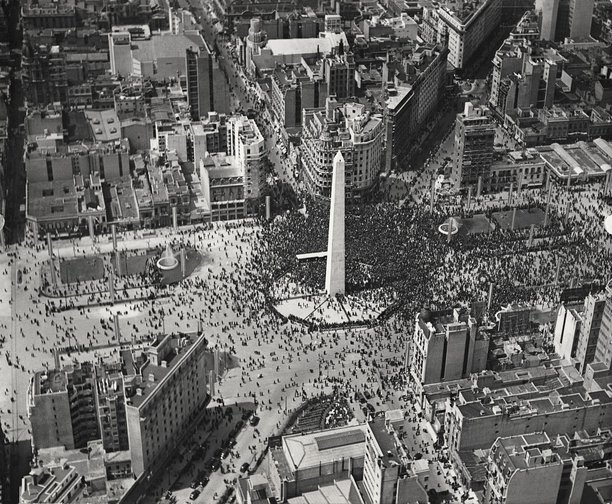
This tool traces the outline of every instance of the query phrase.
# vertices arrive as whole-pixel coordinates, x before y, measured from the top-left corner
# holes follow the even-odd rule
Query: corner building
[[[367,111],[364,105],[353,103],[340,104],[334,99],[328,98],[325,109],[304,109],[303,126],[302,153],[304,182],[307,189],[313,195],[329,199],[331,192],[334,156],[340,151],[345,160],[346,192],[348,197],[357,198],[374,187],[382,168],[383,154],[382,150],[384,131],[382,116]]]

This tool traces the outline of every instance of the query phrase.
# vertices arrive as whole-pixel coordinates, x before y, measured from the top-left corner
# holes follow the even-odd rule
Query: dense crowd
[[[603,219],[608,211],[607,199],[597,187],[569,188],[552,184],[547,214],[548,194],[546,190],[524,190],[516,204],[535,223],[533,233],[530,226],[501,226],[502,218],[513,213],[506,200],[482,197],[474,200],[468,212],[464,207],[437,202],[432,213],[428,206],[382,203],[346,207],[346,284],[348,293],[366,297],[376,293],[393,299],[410,321],[418,309],[424,305],[442,308],[485,298],[490,286],[494,284],[492,305],[495,310],[512,302],[527,302],[539,305],[551,305],[557,302],[562,288],[607,277],[612,268],[609,241],[603,227]],[[258,269],[263,272],[261,280],[269,285],[285,277],[308,293],[322,291],[325,281],[325,260],[299,261],[295,255],[326,250],[329,207],[320,201],[306,200],[305,211],[287,214],[264,226],[258,252]],[[489,232],[469,233],[464,226],[449,242],[438,230],[438,226],[452,215],[461,222],[477,214],[491,224]]]

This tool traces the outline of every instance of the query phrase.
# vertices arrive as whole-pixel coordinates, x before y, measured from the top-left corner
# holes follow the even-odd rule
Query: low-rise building
[[[508,190],[512,184],[514,189],[521,190],[525,188],[532,188],[541,187],[545,180],[546,170],[546,165],[536,149],[531,148],[521,151],[514,151],[508,152],[502,155],[501,159],[495,159],[490,168],[489,176],[486,178],[484,187],[491,192],[496,192]]]
[[[363,473],[364,454],[366,435],[366,425],[353,425],[304,434],[299,434],[283,436],[280,445],[269,449],[267,469],[268,478],[274,496],[281,501],[317,490],[321,486],[333,483],[334,480],[346,479],[353,476],[360,481]]]
[[[454,452],[490,447],[497,437],[503,437],[535,432],[546,432],[549,436],[582,430],[593,431],[606,426],[612,414],[612,394],[604,390],[589,392],[581,385],[576,385],[562,391],[552,390],[548,387],[533,390],[524,396],[525,392],[517,388],[513,393],[506,389],[504,395],[494,391],[476,398],[469,392],[459,392],[456,401],[450,407],[445,416],[445,430],[449,447]],[[528,374],[530,370],[524,370],[519,373]]]

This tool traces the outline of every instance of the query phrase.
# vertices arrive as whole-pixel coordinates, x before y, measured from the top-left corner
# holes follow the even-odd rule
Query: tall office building
[[[327,87],[327,96],[334,96],[338,99],[342,99],[351,97],[355,95],[355,63],[353,54],[349,52],[332,56],[328,55],[324,61],[325,80]]]
[[[581,325],[583,320],[583,304],[576,305],[562,305],[559,309],[555,325],[554,334],[554,340],[555,352],[561,357],[571,362],[575,356],[580,332]]]
[[[493,150],[495,135],[495,125],[490,116],[486,107],[474,107],[471,102],[467,102],[463,113],[457,115],[455,131],[454,162],[451,174],[451,180],[457,189],[465,188],[472,185],[484,184],[489,175],[490,167],[493,160]]]
[[[259,197],[261,189],[265,180],[265,173],[263,168],[263,164],[267,156],[267,151],[264,139],[257,125],[253,119],[249,119],[245,116],[234,116],[228,120],[227,127],[227,154],[235,157],[239,165],[244,171],[244,195],[246,199],[255,199]]]
[[[594,8],[594,0],[536,0],[536,11],[538,11],[541,17],[541,40],[562,41],[567,37],[574,39],[583,39],[590,36],[591,27]]]
[[[590,36],[594,6],[594,0],[570,0],[569,10],[570,24],[570,37],[573,39],[582,39]]]
[[[600,328],[600,333],[596,345],[594,361],[602,363],[608,370],[612,370],[612,289],[607,286],[606,293],[606,302],[602,317]]]
[[[214,90],[214,80],[213,57],[207,45],[203,45],[197,49],[187,48],[185,54],[186,62],[185,64],[186,68],[187,96],[191,111],[192,120],[199,120],[215,109]]]
[[[580,328],[576,350],[576,364],[579,371],[583,374],[588,364],[594,361],[601,330],[604,311],[606,304],[606,294],[589,294],[585,300],[584,306],[583,319]]]
[[[468,313],[457,309],[435,312],[425,309],[417,315],[415,323],[415,330],[410,351],[409,365],[411,374],[416,383],[422,385],[461,378],[467,376],[471,373],[480,371],[486,368],[486,362],[489,346],[489,339],[487,335],[479,332],[477,320]]]
[[[262,26],[262,20],[259,18],[254,18],[250,20],[250,25],[245,42],[245,64],[246,70],[249,75],[253,75],[255,72],[255,68],[253,62],[253,55],[259,54],[261,48],[265,46],[267,41],[267,36]]]
[[[416,46],[413,55],[402,54],[401,59],[392,60],[387,56],[388,61],[383,64],[383,84],[388,92],[386,122],[386,132],[385,167],[387,171],[394,169],[403,169],[410,156],[411,151],[414,147],[414,141],[422,132],[422,128],[437,109],[443,96],[447,75],[447,61],[448,49],[427,43],[426,45]],[[405,80],[401,81],[397,78],[401,75]]]

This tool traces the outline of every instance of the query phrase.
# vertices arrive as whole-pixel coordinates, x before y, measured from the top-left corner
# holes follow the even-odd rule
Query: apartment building
[[[414,146],[414,142],[422,132],[422,128],[435,112],[443,97],[447,74],[447,49],[433,44],[416,45],[406,57],[406,51],[396,58],[390,56],[383,66],[383,82],[387,88],[388,97],[386,103],[386,136],[385,167],[387,171],[404,166]]]
[[[34,374],[29,384],[27,399],[28,415],[31,425],[33,446],[38,450],[62,445],[67,449],[84,448],[88,442],[99,438],[99,432],[96,412],[94,367],[89,362],[59,370],[40,371]]]
[[[206,340],[202,335],[167,334],[157,336],[153,343],[143,351],[125,350],[121,352],[124,370],[125,405],[132,470],[136,477],[160,468],[177,447],[180,440],[203,407],[207,395],[206,382],[207,369],[205,360]]]
[[[434,312],[424,309],[416,317],[414,333],[410,349],[410,356],[409,367],[417,390],[427,384],[462,378],[486,368],[486,363],[489,346],[489,338],[485,333],[478,330],[478,321],[465,310],[456,309]]]
[[[502,0],[445,0],[429,6],[425,6],[423,12],[423,37],[429,42],[447,45],[449,50],[448,61],[454,68],[459,70],[464,69],[466,65],[477,53],[487,39],[497,28],[501,22],[502,6]]]
[[[384,128],[382,116],[367,111],[365,105],[354,103],[340,104],[334,99],[328,97],[325,108],[305,110],[302,123],[303,127],[301,153],[305,186],[310,193],[319,197],[330,198],[334,156],[340,151],[345,159],[346,167],[346,188],[348,197],[357,197],[374,186],[382,169],[382,151]]]
[[[599,430],[591,435],[585,431],[549,437],[546,433],[534,433],[498,438],[493,444],[488,454],[487,473],[483,503],[488,504],[523,504],[528,496],[529,502],[536,504],[546,504],[552,502],[563,504],[597,502],[598,489],[609,488],[612,482],[612,471],[604,466],[612,445],[610,430]]]
[[[410,469],[411,458],[401,441],[404,429],[404,413],[400,410],[385,411],[385,415],[367,423],[363,478],[364,501],[374,504],[390,504],[428,501],[427,493],[414,473],[414,468]]]
[[[608,425],[612,414],[612,394],[603,390],[587,392],[581,383],[557,389],[546,387],[536,388],[526,395],[520,387],[484,393],[479,393],[477,397],[470,391],[459,391],[457,399],[450,407],[445,416],[445,430],[449,447],[456,452],[481,448],[488,449],[498,437],[502,437],[535,432],[544,432],[551,436],[564,433],[585,430],[591,432]],[[530,369],[514,371],[518,375],[529,375]]]

